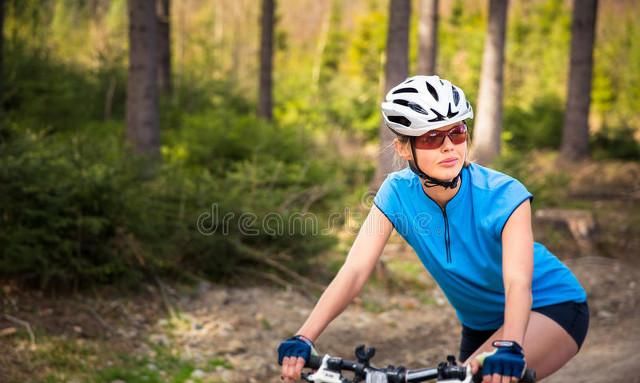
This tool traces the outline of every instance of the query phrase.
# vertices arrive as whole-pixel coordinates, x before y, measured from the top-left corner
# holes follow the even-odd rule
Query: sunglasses
[[[420,136],[414,137],[415,148],[420,149],[436,149],[442,146],[446,137],[449,137],[452,143],[457,145],[463,143],[467,140],[467,128],[465,123],[461,123],[446,131],[440,131],[436,130],[430,131]]]

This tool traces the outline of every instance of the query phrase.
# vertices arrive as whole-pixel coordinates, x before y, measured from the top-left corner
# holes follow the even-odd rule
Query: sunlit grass
[[[197,362],[177,356],[167,348],[156,348],[155,357],[133,357],[126,355],[121,355],[117,363],[110,367],[97,371],[91,381],[96,383],[103,382],[111,382],[119,380],[129,383],[178,383],[189,382],[193,383],[208,382],[220,382],[219,378],[210,374],[221,369],[233,369],[231,363],[226,359],[218,357],[202,362]]]
[[[133,347],[128,350],[122,350],[122,345],[113,345],[107,340],[91,340],[38,334],[38,345],[33,349],[29,349],[28,343],[21,337],[14,339],[13,349],[19,349],[20,364],[13,367],[21,369],[23,377],[20,382],[71,383],[89,382],[102,383],[120,382],[133,383],[214,383],[222,381],[216,373],[234,368],[230,361],[223,357],[218,356],[199,361],[185,357],[174,347],[157,345],[146,351]]]

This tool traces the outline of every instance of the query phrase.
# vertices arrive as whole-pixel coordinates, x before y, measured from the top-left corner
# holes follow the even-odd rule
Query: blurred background
[[[592,305],[605,334],[636,309],[638,258],[640,247],[640,47],[640,2],[632,0],[571,1],[371,0],[1,0],[0,69],[0,279],[3,316],[0,323],[0,381],[5,382],[149,382],[252,381],[277,377],[272,351],[279,339],[295,331],[318,296],[342,263],[379,183],[392,168],[393,154],[387,129],[381,126],[379,104],[388,88],[414,74],[437,74],[463,88],[477,115],[470,125],[476,160],[520,179],[534,195],[535,237],[575,269],[588,291],[603,299]],[[351,322],[392,312],[390,322],[415,315],[417,330],[427,322],[451,335],[427,354],[409,353],[391,363],[437,361],[458,347],[453,311],[444,319],[419,315],[418,306],[442,306],[442,295],[401,239],[394,234],[363,298],[356,302]],[[345,323],[334,339],[366,340],[367,331],[382,345],[390,343],[372,328],[353,336]],[[284,312],[293,302],[308,308],[289,317]],[[338,351],[349,352],[356,343],[342,342]]]

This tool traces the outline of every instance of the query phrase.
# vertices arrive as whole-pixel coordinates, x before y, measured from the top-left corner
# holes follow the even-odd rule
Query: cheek
[[[459,145],[459,148],[455,148],[458,153],[460,158],[464,159],[466,158],[467,150],[467,145],[466,143],[464,144]]]
[[[428,169],[436,166],[438,159],[439,161],[440,155],[434,150],[419,150],[417,154],[419,163],[421,167]]]

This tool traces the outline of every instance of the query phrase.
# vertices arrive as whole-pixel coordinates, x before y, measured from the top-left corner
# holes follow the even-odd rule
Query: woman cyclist
[[[313,342],[333,319],[358,295],[373,269],[393,228],[409,243],[455,309],[462,328],[459,360],[471,364],[474,374],[478,368],[477,355],[483,356],[483,382],[510,382],[519,379],[527,367],[535,369],[540,380],[564,366],[578,351],[586,335],[589,317],[585,291],[571,271],[542,245],[533,241],[531,222],[531,195],[519,181],[504,174],[468,161],[467,128],[464,120],[473,118],[472,108],[461,89],[438,76],[414,76],[390,90],[381,106],[386,125],[398,136],[394,141],[395,151],[410,165],[405,169],[389,174],[376,194],[373,205],[351,248],[343,266],[322,295],[308,318],[294,337],[284,340],[278,348],[278,361],[282,366],[282,378],[287,381],[299,379],[301,370],[313,349]]]

